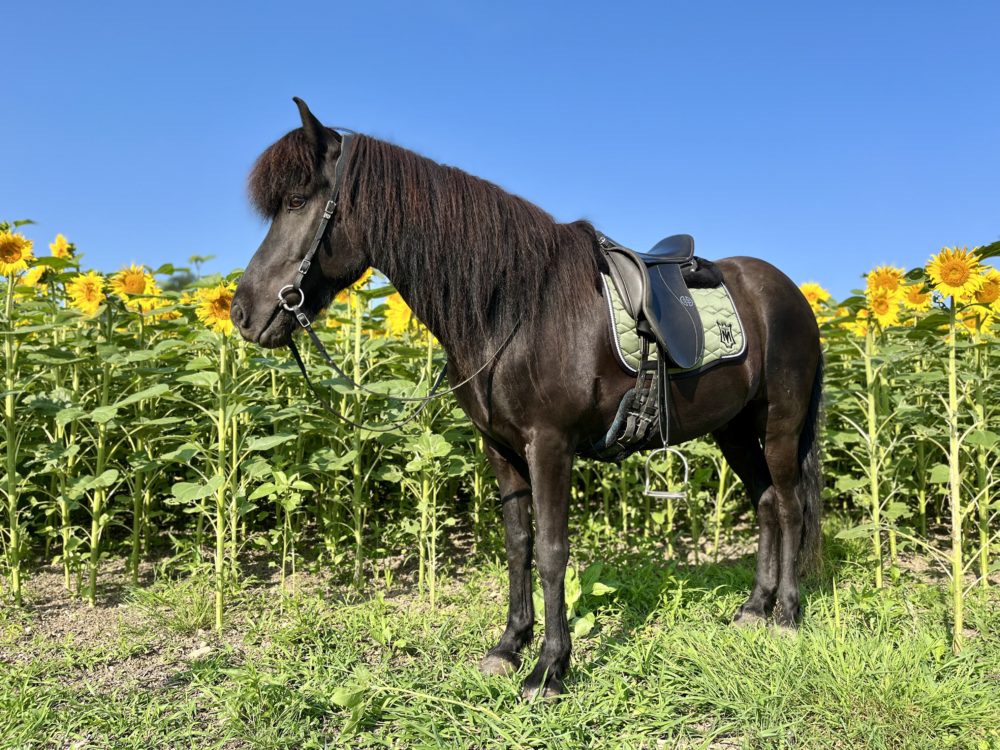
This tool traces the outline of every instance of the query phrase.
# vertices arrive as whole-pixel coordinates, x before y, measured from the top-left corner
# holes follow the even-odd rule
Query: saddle
[[[664,238],[646,253],[636,252],[617,243],[602,234],[597,238],[607,258],[611,277],[640,333],[651,337],[676,368],[685,369],[693,367],[701,356],[704,343],[704,334],[698,311],[685,280],[685,274],[698,266],[694,255],[694,238],[685,233]]]

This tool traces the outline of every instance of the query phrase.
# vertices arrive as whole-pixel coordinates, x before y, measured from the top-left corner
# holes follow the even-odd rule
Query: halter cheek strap
[[[331,197],[325,205],[322,216],[306,253],[299,265],[294,282],[286,285],[278,291],[277,298],[280,307],[295,316],[300,325],[308,330],[311,324],[308,318],[301,309],[305,301],[305,296],[302,286],[305,277],[311,267],[315,256],[323,240],[329,224],[335,213],[348,161],[354,138],[354,134],[343,134],[340,151],[335,165],[334,184]],[[294,304],[287,299],[292,292],[298,295]]]

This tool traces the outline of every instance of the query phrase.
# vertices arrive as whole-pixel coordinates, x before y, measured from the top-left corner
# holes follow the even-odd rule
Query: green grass
[[[123,618],[115,636],[94,643],[32,635],[32,621],[42,613],[5,611],[0,620],[0,747],[451,748],[858,748],[996,748],[1000,740],[1000,593],[979,591],[969,600],[968,647],[959,658],[950,653],[946,588],[906,573],[898,585],[879,592],[866,588],[862,546],[831,547],[826,571],[804,587],[805,622],[798,636],[784,638],[767,628],[735,629],[726,622],[752,584],[752,558],[690,567],[663,561],[652,548],[629,552],[582,549],[578,562],[601,559],[618,589],[600,602],[595,630],[574,642],[574,668],[562,701],[525,703],[519,699],[519,676],[482,677],[475,664],[498,637],[505,619],[503,568],[487,561],[445,584],[436,611],[399,586],[387,593],[375,583],[359,597],[315,577],[297,593],[280,596],[273,587],[244,587],[220,641],[196,629],[206,624],[197,604],[205,598],[191,581],[161,581],[150,591],[136,592],[106,616]],[[161,666],[138,679],[113,677],[114,670],[139,665],[151,657]],[[203,637],[211,646],[192,659],[184,656]]]

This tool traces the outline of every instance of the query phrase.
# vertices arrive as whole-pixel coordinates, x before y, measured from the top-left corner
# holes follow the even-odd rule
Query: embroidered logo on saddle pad
[[[745,339],[743,326],[730,294],[724,284],[714,288],[695,288],[689,290],[693,305],[697,307],[704,331],[704,347],[701,358],[692,368],[684,370],[672,370],[671,373],[692,373],[701,371],[721,362],[741,357],[745,350]],[[617,357],[623,368],[632,373],[637,373],[641,355],[641,341],[635,325],[613,283],[607,275],[602,274],[604,294],[608,305],[612,337]],[[655,359],[656,354],[654,346],[649,358]]]

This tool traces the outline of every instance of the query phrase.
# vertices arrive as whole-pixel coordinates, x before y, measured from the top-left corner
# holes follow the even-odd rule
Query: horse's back
[[[748,344],[756,349],[761,365],[762,385],[766,391],[766,383],[780,378],[784,391],[799,390],[794,386],[800,380],[808,393],[821,358],[818,324],[808,303],[796,284],[784,272],[765,260],[748,256],[734,256],[717,261],[741,318],[748,329]]]

